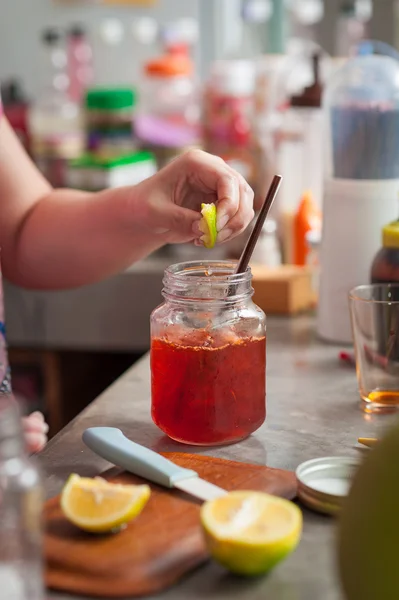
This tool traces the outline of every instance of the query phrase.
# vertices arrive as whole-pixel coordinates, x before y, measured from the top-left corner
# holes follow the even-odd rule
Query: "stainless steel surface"
[[[298,495],[301,501],[308,507],[321,513],[326,514],[335,515],[341,510],[344,499],[348,494],[353,477],[359,464],[360,460],[350,457],[324,457],[307,461],[298,467],[296,474],[298,482]]]
[[[202,479],[197,477],[195,479],[194,477],[179,481],[175,483],[175,487],[179,489],[204,501],[211,500],[218,498],[227,494],[227,492],[221,488]]]
[[[82,433],[87,427],[101,425],[120,427],[132,440],[158,451],[189,451],[230,459],[295,470],[304,461],[323,456],[363,456],[355,447],[358,437],[380,437],[383,429],[395,421],[393,416],[367,416],[359,408],[359,399],[354,368],[343,366],[338,357],[339,348],[322,344],[316,340],[314,319],[305,316],[292,319],[268,319],[268,340],[267,393],[268,413],[266,422],[253,436],[235,445],[210,449],[183,447],[163,436],[152,422],[150,414],[150,381],[148,356],[139,362],[51,441],[39,458],[47,474],[46,485],[48,497],[58,493],[69,474],[73,472],[93,477],[111,466],[87,449],[81,440]],[[257,600],[343,600],[335,568],[335,520],[304,509],[304,531],[298,550],[267,577],[248,581],[230,576],[220,567],[211,563],[193,573],[176,586],[155,598],[166,600],[232,600],[236,599]],[[67,595],[50,592],[47,600],[71,600]]]

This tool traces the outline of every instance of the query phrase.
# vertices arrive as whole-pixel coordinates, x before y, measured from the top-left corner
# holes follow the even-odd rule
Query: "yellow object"
[[[206,248],[210,249],[214,247],[216,243],[217,237],[217,230],[216,226],[217,210],[215,204],[211,203],[212,204],[201,204],[201,213],[203,217],[200,222],[200,231],[204,234],[201,238]]]
[[[397,600],[399,596],[398,552],[399,524],[398,500],[399,496],[399,428],[397,424],[379,440],[373,451],[367,453],[352,481],[351,489],[345,501],[339,518],[337,530],[338,554],[337,559],[343,596],[347,600]]]
[[[396,222],[391,223],[383,228],[383,246],[386,248],[399,248],[399,221],[394,221]]]
[[[374,447],[378,442],[378,440],[374,438],[358,438],[358,443],[370,448]]]
[[[249,576],[257,576],[268,572],[295,549],[299,541],[302,528],[302,514],[299,508],[291,502],[260,492],[236,491],[204,504],[201,511],[201,520],[209,552],[215,560],[234,573]]]
[[[114,530],[131,521],[141,513],[150,496],[150,488],[146,485],[136,486],[110,483],[101,478],[83,478],[73,473],[64,486],[61,497],[61,507],[64,514],[70,521],[78,527],[89,532],[102,533]]]

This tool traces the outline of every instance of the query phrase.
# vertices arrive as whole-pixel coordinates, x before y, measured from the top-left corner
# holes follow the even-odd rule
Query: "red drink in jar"
[[[152,314],[151,361],[152,385],[152,417],[157,426],[170,437],[182,443],[205,445],[218,445],[233,442],[245,438],[261,426],[266,416],[266,352],[265,315],[252,303],[251,272],[235,277],[240,278],[235,295],[226,301],[226,263],[215,263],[224,271],[217,275],[218,267],[213,265],[210,271],[216,275],[207,278],[203,263],[185,263],[171,268],[166,272],[164,294],[167,301]],[[183,280],[173,288],[174,272],[176,268]],[[193,292],[201,297],[192,297]]]

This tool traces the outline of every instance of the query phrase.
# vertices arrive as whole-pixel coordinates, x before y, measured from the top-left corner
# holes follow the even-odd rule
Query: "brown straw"
[[[235,271],[234,274],[240,274],[245,272],[248,266],[265,221],[277,195],[282,181],[282,177],[278,175],[275,175],[271,184],[263,205],[251,234],[243,251]],[[227,296],[228,298],[236,295],[238,283],[228,285]]]
[[[272,182],[263,205],[251,234],[243,251],[234,274],[244,273],[248,266],[265,221],[277,195],[282,181],[282,177],[278,175],[275,175]]]

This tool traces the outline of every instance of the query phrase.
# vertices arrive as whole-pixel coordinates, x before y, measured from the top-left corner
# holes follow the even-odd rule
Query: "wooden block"
[[[265,267],[260,265],[251,265],[253,276],[253,286],[255,291],[254,302],[267,314],[293,315],[303,311],[308,310],[314,306],[314,293],[312,287],[312,270],[308,267],[299,267],[291,265],[285,265],[274,268]]]

